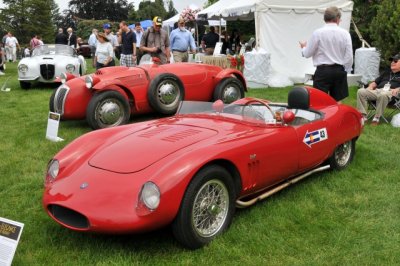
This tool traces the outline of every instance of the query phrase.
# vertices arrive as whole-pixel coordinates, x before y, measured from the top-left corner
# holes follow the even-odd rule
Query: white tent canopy
[[[301,51],[299,45],[299,41],[309,40],[314,30],[324,25],[323,14],[326,8],[332,6],[336,6],[342,11],[342,19],[340,26],[348,30],[350,27],[351,14],[353,7],[353,2],[348,0],[245,0],[221,0],[201,12],[209,19],[213,19],[222,17],[229,21],[238,19],[247,20],[255,18],[256,32],[256,44],[271,54],[271,64],[272,70],[289,77],[294,83],[303,82],[305,74],[314,72],[314,68],[311,59],[306,59],[301,56]]]
[[[167,20],[163,21],[162,27],[166,26],[173,27],[175,23],[179,20],[180,14],[178,14],[172,17]],[[226,20],[222,19],[221,18],[221,22],[218,20],[208,20],[208,24],[211,26],[217,26],[221,25],[222,26],[226,26]]]

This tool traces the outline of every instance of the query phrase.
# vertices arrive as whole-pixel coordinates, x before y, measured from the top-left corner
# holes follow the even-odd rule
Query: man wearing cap
[[[121,21],[119,25],[120,29],[119,39],[118,41],[122,44],[122,48],[120,60],[120,65],[122,66],[126,66],[131,67],[136,65],[136,36],[134,32],[130,30],[130,29],[125,21]]]
[[[299,42],[302,53],[305,58],[312,57],[314,65],[316,68],[313,79],[313,87],[325,92],[332,96],[336,101],[340,101],[348,96],[347,73],[350,73],[352,69],[353,59],[352,41],[349,32],[339,27],[339,24],[341,20],[341,11],[336,7],[330,7],[325,10],[324,17],[325,25],[313,32],[309,42]]]
[[[140,50],[144,53],[149,53],[152,57],[156,57],[160,59],[162,65],[170,62],[170,42],[169,37],[166,31],[161,28],[162,22],[162,18],[158,17],[154,17],[153,22],[153,27],[148,28],[142,37],[140,45]]]
[[[185,22],[183,18],[178,19],[178,28],[175,29],[171,32],[170,37],[170,41],[172,52],[174,58],[174,62],[188,62],[188,48],[190,48],[193,54],[194,53],[196,52],[196,47],[194,39],[190,31],[188,31],[185,27]]]
[[[113,48],[114,53],[113,58],[115,59],[118,47],[119,47],[119,44],[117,38],[114,34],[111,33],[111,25],[109,23],[105,23],[104,25],[103,23],[103,30],[107,38],[111,44]]]
[[[400,98],[399,90],[400,86],[400,54],[397,54],[389,59],[391,62],[390,68],[384,72],[377,78],[366,88],[359,89],[357,92],[357,108],[363,115],[365,121],[367,118],[368,101],[376,101],[376,112],[374,117],[370,125],[378,125],[380,118],[392,97]]]

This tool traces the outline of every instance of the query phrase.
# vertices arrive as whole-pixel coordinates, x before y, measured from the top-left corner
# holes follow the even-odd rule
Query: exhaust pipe
[[[294,178],[289,180],[278,186],[262,194],[257,197],[247,201],[243,201],[239,198],[236,202],[236,207],[241,208],[245,208],[250,206],[256,203],[257,202],[262,200],[272,195],[289,186],[296,183],[301,180],[308,176],[317,172],[321,172],[330,169],[330,165],[326,165],[312,170]]]

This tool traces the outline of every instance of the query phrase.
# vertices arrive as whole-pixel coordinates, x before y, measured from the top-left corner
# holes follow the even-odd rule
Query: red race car
[[[156,112],[167,115],[175,114],[181,100],[198,101],[208,101],[220,99],[225,103],[229,103],[244,97],[244,93],[247,89],[245,79],[240,71],[232,69],[224,69],[212,65],[189,63],[178,63],[165,65],[151,64],[142,64],[137,67],[109,67],[98,70],[95,74],[78,77],[71,75],[64,75],[60,78],[63,83],[52,95],[50,99],[50,111],[60,113],[63,120],[85,119],[93,129],[106,128],[126,124],[132,114],[138,114]]]
[[[313,173],[331,168],[341,170],[351,162],[355,153],[355,144],[363,129],[362,115],[352,107],[337,103],[327,94],[313,88],[297,87],[289,93],[288,104],[279,104],[253,98],[244,98],[226,106],[220,100],[214,103],[200,102],[182,102],[178,114],[172,117],[95,131],[82,136],[71,143],[61,151],[49,162],[45,182],[43,205],[49,216],[63,226],[73,230],[116,234],[142,232],[156,229],[172,223],[173,235],[185,246],[192,249],[202,247],[229,227],[236,207],[247,207]]]

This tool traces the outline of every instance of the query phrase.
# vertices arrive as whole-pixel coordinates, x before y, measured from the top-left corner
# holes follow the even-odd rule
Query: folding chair
[[[400,99],[393,96],[385,109],[385,110],[381,117],[386,123],[389,123],[389,120],[395,113],[400,112]],[[368,101],[368,111],[367,118],[369,119],[373,117],[375,115],[376,111],[376,101]]]

